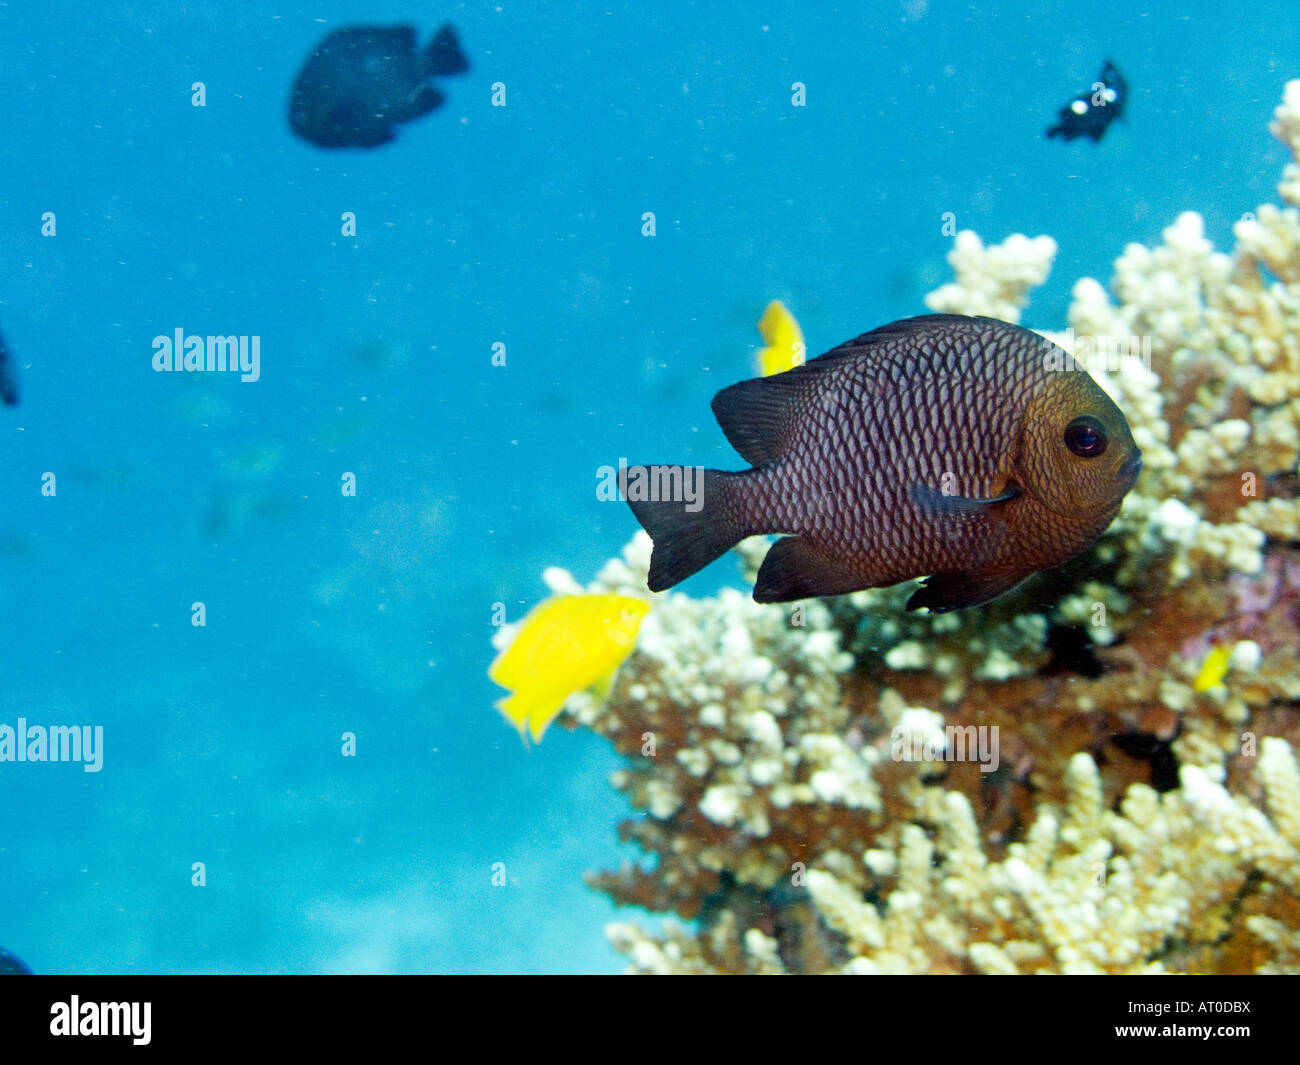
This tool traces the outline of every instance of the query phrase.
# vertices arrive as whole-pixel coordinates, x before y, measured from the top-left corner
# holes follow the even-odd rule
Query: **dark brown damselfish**
[[[624,485],[625,497],[654,542],[648,587],[655,591],[671,587],[711,562],[748,535],[782,533],[760,568],[753,596],[759,603],[836,595],[928,576],[907,605],[945,611],[981,604],[1005,592],[1036,572],[1059,564],[1087,549],[1110,524],[1141,470],[1141,457],[1123,413],[1071,356],[1035,332],[992,319],[934,314],[881,327],[783,374],[740,382],[718,393],[711,406],[729,442],[753,468],[739,473],[704,470],[701,490],[690,502],[656,489],[683,482],[663,475],[674,467],[631,467]]]

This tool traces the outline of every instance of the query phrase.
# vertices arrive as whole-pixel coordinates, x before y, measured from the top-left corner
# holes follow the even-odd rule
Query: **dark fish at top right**
[[[1096,82],[1060,109],[1057,124],[1045,131],[1048,138],[1059,136],[1068,141],[1081,137],[1088,137],[1098,143],[1111,123],[1123,115],[1128,95],[1128,83],[1112,61],[1106,60]]]

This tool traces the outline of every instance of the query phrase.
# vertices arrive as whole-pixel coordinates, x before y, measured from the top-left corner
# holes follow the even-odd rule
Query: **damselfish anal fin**
[[[801,537],[789,536],[778,540],[766,555],[758,573],[753,596],[754,600],[761,603],[785,602],[808,598],[845,594],[870,586],[871,582],[842,559],[820,549]]]

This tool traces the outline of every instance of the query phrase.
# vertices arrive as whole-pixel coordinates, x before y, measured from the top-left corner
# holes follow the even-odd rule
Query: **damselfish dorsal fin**
[[[775,460],[789,450],[795,433],[811,405],[826,399],[824,375],[847,372],[846,361],[855,363],[851,373],[859,380],[873,380],[872,390],[878,398],[899,387],[895,369],[901,357],[915,358],[918,350],[924,351],[928,334],[944,339],[961,330],[975,337],[993,330],[1014,328],[993,320],[950,315],[927,315],[895,322],[864,334],[783,373],[739,382],[717,393],[711,405],[717,420],[734,449],[754,467]]]
[[[778,458],[787,451],[805,405],[813,400],[818,374],[812,363],[772,376],[741,381],[717,393],[711,404],[715,417],[731,445],[751,466],[758,466]]]
[[[971,316],[951,314],[927,314],[894,321],[863,334],[835,349],[831,354],[849,347],[861,347],[903,337],[911,337],[930,333],[941,334],[964,330],[982,332],[991,329],[1015,329],[1003,321],[983,316]]]

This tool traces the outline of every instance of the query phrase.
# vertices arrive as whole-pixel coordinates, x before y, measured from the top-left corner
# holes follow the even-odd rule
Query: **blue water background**
[[[587,581],[637,527],[624,506],[596,501],[596,467],[620,458],[738,467],[707,406],[715,390],[750,374],[757,319],[770,298],[788,302],[815,353],[879,324],[923,311],[922,293],[948,278],[943,212],[990,241],[1048,232],[1061,244],[1051,282],[1033,296],[1026,324],[1061,328],[1073,278],[1102,277],[1128,240],[1152,243],[1181,210],[1199,209],[1220,246],[1240,214],[1270,199],[1286,153],[1265,131],[1287,77],[1300,76],[1300,41],[1291,4],[879,3],[848,5],[286,3],[274,17],[243,3],[53,3],[0,3],[0,325],[22,367],[23,405],[0,413],[0,722],[103,725],[105,768],[0,763],[0,942],[43,972],[618,971],[601,926],[629,916],[583,886],[583,872],[637,857],[615,837],[628,806],[606,781],[619,759],[594,735],[555,729],[530,752],[491,706],[501,693],[486,679],[494,602],[515,620],[544,595],[540,571],[558,563]],[[326,30],[351,23],[416,21],[424,39],[443,17],[456,23],[474,70],[443,83],[448,104],[376,152],[322,152],[289,136],[283,113],[295,70]],[[261,336],[261,381],[153,373],[151,338],[175,330]],[[1044,140],[1058,107],[1090,83],[1110,55],[1132,83],[1129,116],[1098,145]],[[686,585],[701,595],[738,578],[723,562]],[[358,498],[340,495],[343,471],[357,473]],[[342,212],[356,212],[359,236],[340,235]],[[190,886],[192,862],[206,862],[207,887]],[[190,625],[192,602],[207,604],[207,627]],[[193,81],[207,85],[207,107],[190,106]],[[492,83],[506,84],[507,107],[490,107]],[[44,211],[56,212],[57,237],[40,236]],[[656,212],[657,236],[641,236],[642,212]],[[357,734],[358,757],[340,757],[346,731]],[[57,497],[39,494],[44,472],[57,474]],[[807,84],[807,107],[790,106],[795,81]],[[506,344],[507,366],[491,366],[493,343]]]

